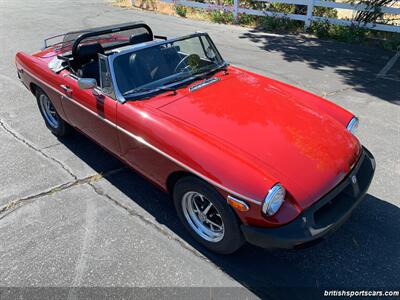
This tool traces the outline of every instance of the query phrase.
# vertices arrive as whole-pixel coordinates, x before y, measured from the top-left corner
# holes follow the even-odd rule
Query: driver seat
[[[147,31],[146,33],[134,34],[129,37],[129,40],[130,44],[134,45],[135,44],[141,44],[139,43],[149,42],[153,40],[153,38]]]
[[[98,54],[103,54],[105,53],[104,49],[101,44],[97,43],[93,44],[83,44],[78,46],[77,50],[77,54],[75,58],[77,67],[78,65],[77,75],[82,78],[95,78],[98,84],[100,79],[99,70],[99,65]]]

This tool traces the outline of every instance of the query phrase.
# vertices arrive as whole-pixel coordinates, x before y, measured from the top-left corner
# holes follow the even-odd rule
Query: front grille
[[[374,172],[374,166],[370,163],[368,159],[364,159],[356,175],[358,182],[358,184],[360,191],[366,191],[368,188],[371,181],[371,177],[370,174]]]
[[[355,199],[341,193],[323,206],[314,212],[314,220],[315,228],[323,228],[331,224],[335,223],[339,215],[342,216],[341,212],[345,212],[355,203]]]
[[[374,170],[374,165],[371,159],[367,158],[367,154],[364,150],[358,162],[354,168],[344,180],[334,189],[321,199],[322,204],[318,205],[313,213],[314,225],[314,229],[323,228],[335,223],[347,213],[351,208],[366,192],[371,181]],[[357,179],[355,183],[352,179],[353,176]]]

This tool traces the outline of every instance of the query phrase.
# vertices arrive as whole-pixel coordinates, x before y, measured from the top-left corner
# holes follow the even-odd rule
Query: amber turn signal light
[[[234,208],[240,211],[247,211],[249,210],[249,206],[244,202],[231,196],[228,196],[227,199],[228,204],[232,206]]]

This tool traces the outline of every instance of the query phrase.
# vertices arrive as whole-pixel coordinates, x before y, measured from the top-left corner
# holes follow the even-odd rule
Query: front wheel
[[[174,188],[174,202],[179,217],[185,227],[196,240],[211,251],[222,254],[229,254],[234,252],[242,246],[244,241],[239,222],[237,217],[220,194],[213,188],[203,181],[194,177],[185,177],[177,182]]]
[[[39,109],[44,120],[46,125],[51,132],[58,137],[64,136],[68,134],[70,130],[69,124],[68,124],[60,117],[55,108],[51,100],[41,88],[37,88],[36,94],[37,102]]]

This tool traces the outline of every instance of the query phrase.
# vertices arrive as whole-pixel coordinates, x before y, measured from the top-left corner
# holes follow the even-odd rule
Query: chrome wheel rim
[[[208,241],[216,243],[222,240],[224,236],[224,224],[221,215],[218,210],[211,201],[207,199],[204,195],[194,191],[191,191],[184,194],[182,198],[182,207],[184,215],[187,221],[190,226],[199,236]]]
[[[52,103],[49,98],[46,95],[42,94],[39,97],[39,103],[44,116],[48,124],[53,128],[58,128],[59,124],[59,121],[58,116],[54,107]]]

